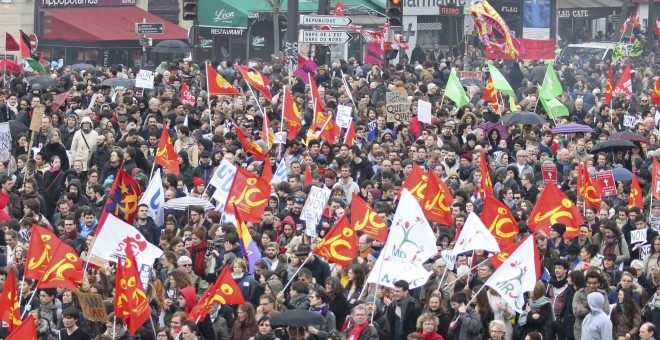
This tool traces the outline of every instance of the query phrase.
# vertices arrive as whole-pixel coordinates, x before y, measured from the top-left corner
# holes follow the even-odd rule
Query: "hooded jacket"
[[[79,160],[83,162],[83,169],[86,170],[92,153],[96,148],[96,142],[99,134],[93,128],[92,120],[88,117],[83,117],[80,124],[80,129],[74,133],[71,143],[71,152],[73,161]],[[91,125],[91,130],[86,133],[82,130],[82,124],[87,123]]]
[[[197,303],[196,298],[195,288],[192,286],[188,286],[180,290],[181,296],[182,294],[186,302],[186,306],[184,310],[187,316],[188,315],[196,304]]]
[[[180,150],[177,155],[181,157],[183,161],[180,165],[180,174],[179,178],[184,181],[187,188],[191,189],[194,187],[193,180],[194,174],[194,170],[191,165],[188,152],[184,150]]]
[[[602,294],[598,292],[588,294],[587,298],[591,313],[586,316],[582,323],[582,340],[607,340],[612,339],[612,324],[608,316],[601,308],[605,300]]]
[[[81,182],[79,179],[71,179],[68,184],[67,186],[67,190],[65,191],[69,192],[69,187],[74,186],[78,189],[77,196],[77,205],[81,207],[82,206],[91,206],[91,203],[88,197],[86,197],[83,193],[85,192]]]

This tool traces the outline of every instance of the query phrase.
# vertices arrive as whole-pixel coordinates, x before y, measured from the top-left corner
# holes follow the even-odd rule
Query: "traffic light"
[[[197,9],[198,5],[197,0],[184,0],[183,5],[183,20],[195,20],[197,17]]]
[[[402,26],[403,12],[403,0],[388,0],[388,5],[387,12],[388,22],[390,26],[394,26],[398,27]]]

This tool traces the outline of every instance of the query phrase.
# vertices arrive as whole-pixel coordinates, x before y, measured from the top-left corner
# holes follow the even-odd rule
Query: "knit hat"
[[[109,175],[103,183],[104,188],[105,187],[108,186],[112,186],[114,182],[114,175]]]
[[[466,142],[471,140],[476,142],[477,140],[477,138],[475,134],[473,133],[469,133],[466,137]]]
[[[283,285],[281,281],[279,280],[270,280],[265,283],[270,288],[272,293],[276,296],[277,296],[277,294],[283,290]]]
[[[462,154],[460,157],[460,159],[464,159],[468,161],[468,162],[472,162],[472,156],[468,154]]]
[[[198,177],[194,177],[193,180],[194,187],[196,187],[200,185],[205,185],[205,184],[204,180]]]

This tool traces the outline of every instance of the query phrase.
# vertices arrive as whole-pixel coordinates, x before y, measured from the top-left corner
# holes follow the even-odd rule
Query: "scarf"
[[[243,278],[244,274],[245,273],[236,274],[232,272],[232,274],[231,274],[233,279],[235,280],[239,280]]]
[[[559,281],[553,280],[549,282],[554,288],[560,288],[567,284],[567,278],[563,278],[565,279]]]
[[[355,325],[350,331],[348,334],[347,339],[359,339],[360,337],[360,335],[365,328],[369,326],[369,324],[370,323],[366,322],[362,325],[359,325],[355,324]]]
[[[519,320],[519,324],[522,326],[526,324],[527,318],[530,313],[533,314],[538,311],[546,304],[551,304],[550,298],[544,296],[534,301],[531,297],[528,301],[528,305],[531,307],[531,312],[527,312],[526,310],[520,315]],[[554,313],[550,313],[551,315],[551,321],[555,321],[555,317]]]
[[[77,228],[74,228],[71,232],[67,232],[65,236],[67,240],[73,240],[77,237],[78,233]]]
[[[310,307],[310,311],[325,316],[329,309],[329,305],[327,303],[323,303],[322,305],[317,307],[311,306]]]
[[[258,332],[255,334],[254,339],[257,340],[273,340],[277,338],[272,330],[269,333],[265,334],[265,335]]]

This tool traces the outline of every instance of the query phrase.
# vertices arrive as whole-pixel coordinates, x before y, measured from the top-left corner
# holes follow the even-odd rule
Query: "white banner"
[[[337,112],[336,121],[338,125],[342,128],[348,128],[350,123],[352,119],[352,107],[343,105],[338,105],[337,108]]]
[[[647,241],[647,228],[643,229],[639,229],[631,230],[631,244],[642,243],[646,243]]]
[[[213,185],[216,189],[212,197],[219,204],[215,207],[217,211],[223,211],[230,191],[233,180],[237,171],[237,168],[227,160],[224,158],[217,168],[210,181],[210,185]]]
[[[418,119],[419,121],[424,123],[431,124],[432,122],[432,107],[431,103],[423,100],[418,100]]]
[[[161,170],[159,167],[155,172],[149,183],[147,188],[140,199],[139,204],[146,204],[149,209],[149,215],[159,227],[164,224],[164,207],[165,203],[164,194],[164,190],[162,182]]]
[[[277,184],[281,182],[288,181],[288,173],[284,159],[282,159],[278,165],[276,171],[273,175],[273,177],[271,183],[273,184]]]
[[[312,185],[311,189],[301,213],[301,220],[306,221],[306,232],[308,236],[316,236],[316,227],[323,213],[331,194],[331,190],[326,188],[320,188]]]
[[[12,140],[9,127],[9,122],[0,123],[0,161],[9,161],[11,158],[11,150]]]
[[[153,89],[154,85],[154,79],[155,77],[152,71],[144,70],[140,70],[138,74],[136,76],[136,82],[135,87]]]

